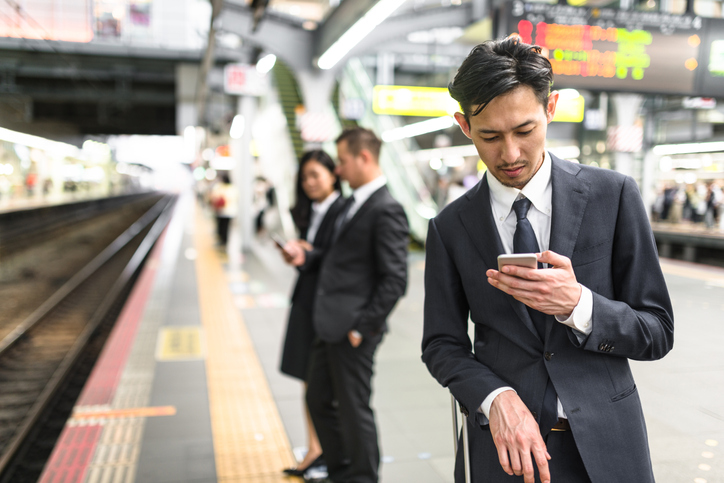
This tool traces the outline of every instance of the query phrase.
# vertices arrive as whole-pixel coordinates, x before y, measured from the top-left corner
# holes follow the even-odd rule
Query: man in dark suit
[[[322,259],[313,311],[313,320],[317,338],[314,344],[308,377],[307,403],[327,462],[329,477],[334,483],[371,483],[378,482],[379,452],[374,414],[370,404],[374,354],[387,328],[386,320],[397,301],[405,293],[407,281],[407,263],[408,223],[403,208],[389,193],[378,162],[381,142],[371,130],[355,128],[343,132],[337,140],[339,164],[336,171],[354,191],[338,217],[332,242]]]
[[[466,410],[473,482],[654,482],[644,417],[628,360],[658,360],[673,346],[673,314],[651,230],[635,181],[621,174],[560,160],[544,150],[547,125],[554,115],[559,93],[550,91],[553,79],[550,63],[537,48],[511,38],[479,44],[463,63],[448,89],[464,111],[455,115],[464,133],[472,140],[488,171],[479,184],[440,213],[429,225],[425,281],[426,290],[422,357],[434,377],[453,394]],[[497,255],[513,252],[536,252],[540,269],[509,266],[497,271]],[[463,461],[459,453],[456,462],[456,482],[463,481]],[[475,324],[474,351],[468,336],[468,319]]]

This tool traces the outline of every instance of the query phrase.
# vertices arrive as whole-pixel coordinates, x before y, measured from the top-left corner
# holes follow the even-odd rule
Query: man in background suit
[[[379,163],[380,141],[373,132],[362,128],[344,130],[337,140],[339,164],[336,173],[350,184],[353,193],[337,218],[332,242],[322,259],[313,313],[313,321],[317,336],[311,357],[306,398],[328,467],[329,477],[335,483],[377,483],[380,457],[374,413],[370,405],[372,378],[375,352],[387,328],[386,319],[400,297],[406,292],[408,224],[403,208],[389,193]]]
[[[423,359],[433,376],[469,411],[468,424],[472,478],[474,482],[538,481],[559,483],[654,482],[644,417],[628,360],[654,360],[665,356],[673,345],[673,314],[646,211],[634,180],[621,174],[561,160],[545,151],[546,126],[553,118],[559,93],[550,91],[553,79],[550,62],[534,47],[510,38],[477,45],[461,66],[449,89],[464,111],[454,115],[466,136],[471,138],[488,171],[479,184],[431,220],[427,239]],[[497,255],[512,252],[535,252],[541,269],[508,266],[497,271]],[[457,454],[456,482],[464,481],[461,453]],[[468,318],[475,324],[474,352],[468,336]]]

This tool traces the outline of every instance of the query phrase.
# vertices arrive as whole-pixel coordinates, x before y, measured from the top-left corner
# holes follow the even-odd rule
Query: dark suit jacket
[[[425,282],[426,291],[422,356],[432,375],[469,409],[477,429],[471,433],[472,444],[479,450],[472,454],[473,462],[496,476],[484,481],[511,481],[500,469],[494,443],[477,410],[489,393],[502,386],[512,386],[532,412],[540,414],[548,375],[569,418],[573,434],[592,482],[653,482],[646,431],[641,405],[628,360],[654,360],[663,357],[673,346],[673,313],[647,216],[635,181],[616,172],[575,164],[552,157],[552,217],[550,250],[570,258],[578,281],[593,292],[593,332],[581,343],[572,330],[547,316],[545,345],[540,339],[524,305],[490,285],[486,279],[485,270],[497,267],[496,256],[504,252],[491,211],[489,187],[485,178],[474,188],[440,213],[429,225]],[[475,326],[474,352],[467,334],[469,315]]]
[[[345,200],[341,195],[329,208],[322,221],[315,237],[313,245],[313,250],[307,253],[306,263],[298,269],[299,275],[292,294],[292,306],[290,311],[282,354],[280,369],[284,373],[306,381],[308,365],[313,341],[316,335],[312,320],[312,312],[321,259],[331,242],[335,221],[340,210],[344,204]],[[306,230],[300,234],[302,239],[306,239]]]
[[[340,195],[332,204],[329,208],[323,219],[315,236],[313,246],[313,250],[307,252],[304,265],[298,267],[299,276],[292,295],[292,303],[302,303],[311,310],[316,290],[317,280],[322,258],[331,244],[336,218],[347,199]],[[306,240],[308,229],[299,235]]]
[[[386,331],[386,319],[399,298],[405,293],[407,281],[407,263],[408,223],[403,209],[384,186],[375,192],[341,228],[337,239],[328,249],[322,260],[313,314],[314,326],[318,336],[325,342],[335,343],[344,339],[350,330],[357,329],[364,337]]]

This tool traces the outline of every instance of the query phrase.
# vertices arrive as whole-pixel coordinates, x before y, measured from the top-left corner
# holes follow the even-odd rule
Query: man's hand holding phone
[[[579,302],[581,293],[581,288],[576,279],[570,259],[549,250],[538,254],[512,254],[519,258],[516,264],[510,263],[514,257],[500,255],[499,260],[499,270],[490,269],[486,273],[490,284],[515,298],[531,308],[547,314],[568,317]],[[537,269],[537,262],[549,264],[549,269]],[[531,263],[532,259],[530,255],[536,256],[536,263]],[[521,266],[525,262],[528,266]]]

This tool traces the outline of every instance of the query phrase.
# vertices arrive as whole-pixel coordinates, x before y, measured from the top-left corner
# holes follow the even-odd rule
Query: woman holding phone
[[[310,253],[322,254],[331,242],[336,217],[344,202],[341,191],[339,178],[334,173],[335,165],[331,157],[323,150],[313,150],[305,153],[300,160],[296,191],[296,204],[291,211],[293,219],[300,233],[300,241],[289,242],[296,247],[301,246]],[[310,256],[307,263],[298,268],[299,274],[292,296],[292,302],[281,361],[281,372],[306,382],[307,370],[312,345],[315,335],[312,320],[312,310],[320,264],[320,256]],[[287,475],[302,476],[309,468],[323,464],[321,446],[305,403],[305,410],[309,441],[307,454],[297,467],[284,470]],[[282,253],[286,261],[290,262],[292,258],[288,252],[282,249]]]

